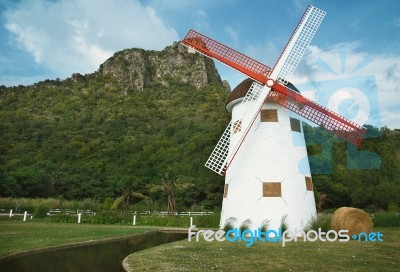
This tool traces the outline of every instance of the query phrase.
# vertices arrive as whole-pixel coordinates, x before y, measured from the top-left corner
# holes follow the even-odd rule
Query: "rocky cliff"
[[[157,86],[169,86],[172,82],[186,84],[199,88],[211,83],[221,83],[221,80],[212,60],[198,54],[188,53],[187,48],[177,42],[172,45],[167,47],[161,51],[148,51],[141,49],[126,49],[117,53],[101,65],[98,72],[103,75],[108,75],[114,77],[119,87],[129,88],[142,91],[146,87]]]

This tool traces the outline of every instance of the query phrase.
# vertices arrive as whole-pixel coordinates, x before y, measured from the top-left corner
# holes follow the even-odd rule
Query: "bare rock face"
[[[71,77],[71,79],[75,82],[80,82],[85,81],[85,77],[79,73],[73,73]]]
[[[189,84],[197,88],[212,83],[221,83],[220,77],[214,65],[213,61],[199,54],[189,53],[186,47],[176,42],[161,51],[149,51],[142,49],[126,49],[115,54],[101,65],[98,72],[105,76],[111,76],[115,78],[117,83],[120,87],[143,91],[143,87],[169,86],[175,84]]]

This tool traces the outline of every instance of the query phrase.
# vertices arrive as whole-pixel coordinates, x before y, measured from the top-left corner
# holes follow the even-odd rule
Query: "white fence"
[[[190,221],[190,226],[194,225],[193,224],[193,216],[200,216],[211,215],[215,213],[213,212],[177,212],[169,213],[166,211],[152,211],[154,212],[148,211],[128,211],[127,214],[132,214],[133,218],[132,225],[136,225],[136,219],[137,215],[144,216],[154,215],[163,217],[168,215],[181,216],[188,216]],[[60,214],[64,214],[68,215],[77,216],[77,223],[81,223],[82,216],[83,214],[91,216],[95,216],[96,212],[92,210],[82,210],[76,209],[78,210],[66,209],[50,209],[47,213],[48,217],[49,216]],[[0,213],[0,215],[6,215],[10,217],[10,218],[16,215],[22,215],[22,214],[18,213],[14,213],[12,209],[7,214]],[[23,214],[23,222],[27,220],[28,214],[26,210]],[[29,214],[31,220],[33,216]],[[0,210],[4,212],[4,209]]]
[[[96,215],[96,212],[92,210],[84,210],[76,209],[78,210],[66,209],[50,209],[47,213],[47,215],[62,214],[79,214],[79,213],[83,214]]]
[[[186,216],[198,216],[211,215],[215,213],[213,212],[177,212],[169,213],[166,211],[152,211],[154,212],[148,211],[134,211],[133,214],[138,215],[156,215],[165,216],[169,215]]]
[[[165,216],[169,215],[184,216],[198,216],[211,215],[215,213],[213,212],[196,211],[186,212],[177,212],[169,213],[166,211],[128,211],[122,213],[130,213],[134,215],[140,215],[144,216],[149,215],[154,215]],[[75,215],[79,214],[79,213],[87,215],[96,215],[96,211],[92,210],[83,210],[79,209],[75,210],[71,209],[49,209],[47,213],[48,216],[60,214]],[[1,209],[0,212],[1,215],[8,215],[8,211],[4,209]],[[20,213],[11,211],[10,209],[10,217],[14,215],[20,215]]]

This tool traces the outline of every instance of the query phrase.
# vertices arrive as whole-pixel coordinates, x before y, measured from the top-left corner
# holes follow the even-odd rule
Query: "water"
[[[77,246],[69,248],[57,249],[34,253],[0,261],[0,272],[22,272],[27,271],[32,272],[36,271],[41,272],[53,271],[60,272],[71,272],[80,271],[88,272],[92,271],[101,272],[119,272],[124,271],[122,268],[122,262],[125,257],[134,252],[162,244],[184,239],[188,234],[154,232],[140,234],[131,238],[98,243],[94,244]]]

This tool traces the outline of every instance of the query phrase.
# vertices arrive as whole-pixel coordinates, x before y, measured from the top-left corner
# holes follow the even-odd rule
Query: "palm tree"
[[[175,192],[178,190],[184,190],[194,185],[186,180],[184,176],[183,178],[182,176],[178,178],[173,174],[171,169],[168,169],[165,173],[161,178],[161,184],[157,185],[152,185],[150,188],[150,192],[163,192],[167,194],[168,201],[167,204],[167,210],[168,214],[172,214],[176,211],[176,207]]]
[[[165,174],[162,176],[160,185],[154,185],[150,188],[150,192],[157,192],[161,191],[166,193],[168,198],[167,209],[168,214],[174,213],[176,209],[176,204],[174,192],[176,187],[177,187],[177,178],[171,174],[171,170],[167,170]]]
[[[176,184],[177,178],[171,176],[170,172],[167,172],[161,180],[163,185],[163,190],[168,196],[168,205],[167,210],[168,214],[173,213],[175,212],[176,208],[176,204],[175,200],[174,191],[176,187]]]
[[[137,181],[135,177],[129,177],[122,180],[119,185],[122,192],[122,195],[115,200],[111,208],[112,209],[116,209],[120,208],[124,203],[126,208],[128,210],[132,198],[141,199],[143,199],[147,197],[141,193],[136,191],[137,185]]]

